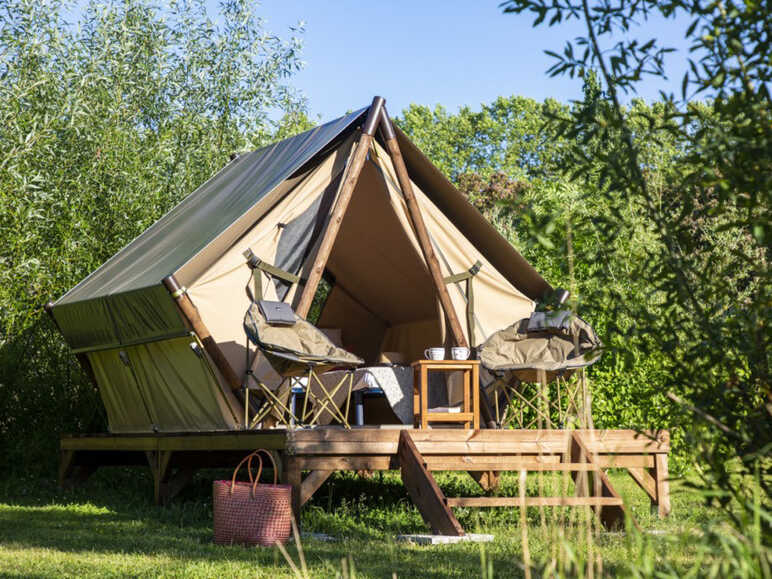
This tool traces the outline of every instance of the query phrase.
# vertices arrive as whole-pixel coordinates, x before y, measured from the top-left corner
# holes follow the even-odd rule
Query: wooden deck
[[[92,435],[66,436],[61,439],[60,481],[64,484],[86,479],[97,467],[115,465],[150,465],[155,480],[155,497],[158,502],[169,500],[181,489],[197,469],[211,467],[233,467],[246,452],[259,448],[274,450],[281,459],[282,479],[293,486],[293,504],[297,513],[332,472],[340,470],[366,471],[400,469],[408,491],[429,525],[438,532],[455,535],[451,507],[591,505],[608,526],[619,525],[625,507],[604,473],[609,467],[624,468],[645,492],[662,518],[670,512],[667,464],[670,442],[668,432],[640,433],[630,430],[467,430],[450,428],[422,429],[383,426],[346,429],[332,426],[308,429],[125,435]],[[574,497],[444,497],[433,482],[431,471],[468,471],[487,490],[496,486],[499,471],[569,471],[576,484]]]

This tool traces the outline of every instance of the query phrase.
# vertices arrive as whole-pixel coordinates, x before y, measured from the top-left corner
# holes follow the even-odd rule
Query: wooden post
[[[392,123],[384,107],[381,113],[381,126],[385,139],[386,145],[396,172],[398,181],[407,205],[408,210],[417,238],[433,280],[440,302],[448,320],[456,345],[465,347],[469,347],[445,284],[438,260],[431,243],[417,200],[415,196],[407,169],[398,144]]]
[[[155,503],[158,505],[162,504],[167,498],[164,494],[164,485],[168,482],[168,478],[171,472],[170,463],[172,451],[146,451],[146,455],[154,480],[154,493]]]
[[[449,324],[455,343],[459,346],[470,347],[465,336],[445,284],[438,260],[431,243],[421,211],[414,193],[408,172],[396,138],[396,133],[384,105],[381,114],[381,126],[388,151],[395,169],[400,187],[405,198],[411,220],[426,262],[434,283],[437,294]],[[496,426],[492,411],[487,400],[483,395],[481,408],[486,425],[491,428]],[[479,383],[474,386],[479,388]]]
[[[295,310],[298,315],[305,318],[309,311],[339,230],[371,145],[384,102],[384,98],[376,96],[373,100],[352,158],[346,169],[340,192],[334,208],[324,232],[311,269]]]
[[[500,473],[496,471],[467,471],[468,473],[481,488],[484,492],[490,492],[496,490],[500,484]]]
[[[292,486],[292,510],[298,529],[300,526],[300,512],[302,505],[302,501],[301,497],[302,491],[302,473],[297,459],[291,455],[285,455],[283,473],[284,483]]]
[[[181,312],[199,338],[206,351],[233,391],[240,390],[242,385],[241,381],[203,322],[197,310],[184,289],[178,283],[176,278],[172,275],[163,279],[163,283],[175,301]]]
[[[654,473],[655,473],[658,514],[659,518],[665,518],[670,514],[671,506],[669,489],[668,456],[666,453],[658,453],[654,455],[655,461]]]

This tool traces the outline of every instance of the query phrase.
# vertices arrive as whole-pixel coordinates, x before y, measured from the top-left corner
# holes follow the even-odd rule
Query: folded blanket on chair
[[[291,326],[296,323],[295,313],[289,304],[283,302],[275,301],[260,300],[258,303],[259,308],[267,323],[271,325]]]
[[[534,312],[528,320],[527,331],[531,332],[536,331],[541,331],[549,329],[559,329],[566,330],[570,328],[572,312],[569,310],[559,310],[551,312]]]

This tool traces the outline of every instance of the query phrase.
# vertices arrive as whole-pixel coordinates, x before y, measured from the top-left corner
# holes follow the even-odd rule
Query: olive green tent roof
[[[239,156],[197,189],[109,260],[57,301],[55,305],[67,304],[103,296],[136,290],[159,284],[163,278],[174,273],[235,223],[253,206],[339,136],[358,122],[367,109],[362,109],[298,135]]]
[[[181,285],[189,285],[257,222],[270,207],[276,204],[332,152],[350,144],[352,135],[363,120],[368,109],[360,109],[316,128],[252,152],[240,155],[55,303],[52,312],[67,342],[78,352],[123,346],[183,335],[189,330],[161,281],[173,274]],[[551,287],[534,269],[468,202],[401,131],[396,132],[410,176],[436,206],[515,288],[532,300],[538,300]]]

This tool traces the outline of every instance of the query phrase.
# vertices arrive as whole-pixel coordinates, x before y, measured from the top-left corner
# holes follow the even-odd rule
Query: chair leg
[[[324,411],[327,411],[333,419],[339,420],[346,428],[350,428],[347,417],[350,401],[351,389],[353,385],[353,376],[349,373],[341,378],[336,386],[330,390],[327,389],[315,373],[311,371],[311,377],[319,386],[324,399],[314,396],[314,400],[319,400],[320,406],[309,423],[309,425],[315,424]],[[346,415],[344,415],[338,407],[333,398],[346,383],[349,382],[349,389],[346,400]],[[306,392],[308,397],[313,396],[310,381]]]
[[[250,427],[253,427],[265,418],[271,412],[277,408],[281,410],[279,421],[288,426],[292,425],[293,421],[297,421],[297,417],[290,407],[289,407],[272,391],[262,382],[257,382],[266,398],[266,401],[261,409],[253,418]],[[282,382],[279,389],[286,383]],[[290,388],[291,390],[291,381]]]
[[[324,411],[327,411],[333,419],[340,418],[336,414],[337,407],[334,402],[333,398],[337,392],[342,382],[340,382],[333,388],[331,393],[327,390],[321,382],[317,379],[317,381],[324,397],[323,399],[314,395],[314,400],[319,402],[319,407],[313,415],[309,423],[311,425],[315,424]],[[309,397],[313,395],[309,387],[308,393]],[[328,408],[331,404],[332,408]]]

